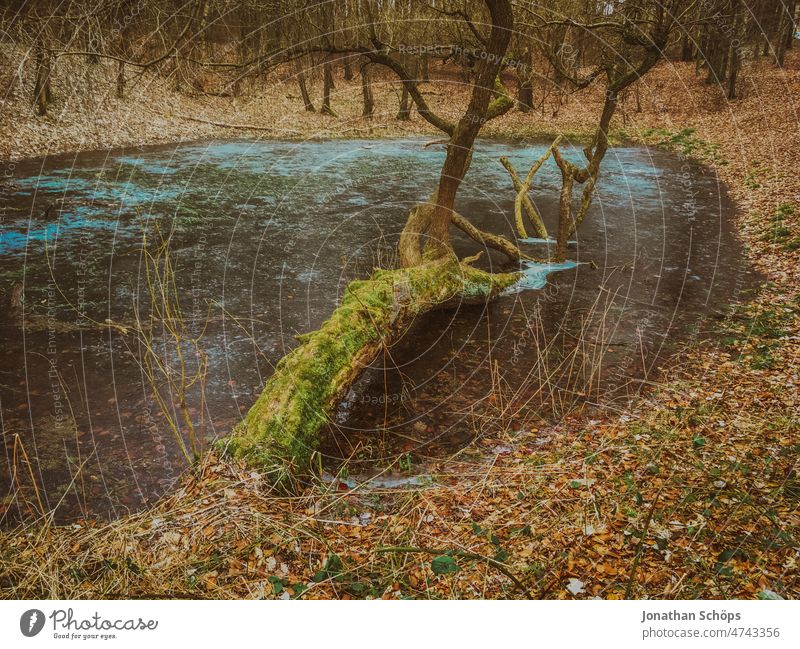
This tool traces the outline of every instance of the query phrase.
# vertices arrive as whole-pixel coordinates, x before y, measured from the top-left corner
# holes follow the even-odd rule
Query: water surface
[[[0,471],[7,517],[19,514],[18,484],[32,504],[31,473],[45,503],[62,521],[82,515],[116,516],[163,493],[186,466],[142,366],[143,352],[137,337],[105,322],[129,326],[148,305],[142,250],[142,233],[168,233],[188,332],[199,335],[209,363],[204,390],[189,390],[188,408],[203,440],[226,434],[253,402],[277,361],[296,344],[296,335],[316,328],[334,309],[348,281],[395,262],[394,251],[409,208],[433,189],[445,154],[421,140],[304,142],[220,141],[64,156],[20,163],[4,189],[0,268],[3,296],[0,395],[4,449]],[[379,467],[403,457],[405,465],[458,448],[480,431],[487,414],[526,402],[547,421],[587,401],[615,408],[652,377],[674,343],[696,334],[700,320],[733,300],[754,281],[729,225],[731,205],[714,175],[672,155],[642,147],[620,147],[609,151],[593,207],[570,253],[576,264],[548,275],[541,267],[531,267],[525,285],[490,304],[428,314],[359,380],[324,436],[325,462],[332,471],[344,457]],[[522,173],[543,152],[546,143],[481,142],[456,207],[480,227],[513,237],[513,190],[498,158],[506,154]],[[551,160],[539,173],[532,196],[552,228],[561,177]],[[509,270],[503,256],[488,250],[479,263],[485,268]],[[458,254],[473,255],[479,246],[454,233]],[[23,287],[24,301],[16,312],[9,303],[15,284]],[[519,242],[530,254],[547,255],[547,244]],[[155,345],[164,345],[163,330],[157,330]],[[164,394],[167,382],[155,380]]]

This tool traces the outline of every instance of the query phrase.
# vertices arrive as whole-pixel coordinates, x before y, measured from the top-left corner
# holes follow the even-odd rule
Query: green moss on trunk
[[[519,277],[519,273],[493,274],[478,270],[452,259],[446,259],[405,269],[376,271],[369,280],[352,282],[347,288],[341,304],[319,330],[300,336],[301,344],[281,360],[256,402],[230,438],[220,443],[227,452],[267,471],[274,482],[284,482],[290,477],[309,473],[313,456],[319,445],[319,431],[327,422],[348,388],[377,356],[385,345],[389,345],[406,330],[416,316],[437,307],[467,301],[485,301],[515,283]]]

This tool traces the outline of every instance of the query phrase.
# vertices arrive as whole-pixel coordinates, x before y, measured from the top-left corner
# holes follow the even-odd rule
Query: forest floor
[[[796,172],[800,143],[795,98],[800,96],[800,57],[795,51],[782,71],[762,61],[744,68],[740,85],[743,98],[728,103],[718,88],[703,84],[689,64],[661,65],[644,80],[637,99],[629,95],[614,126],[619,133],[699,159],[715,169],[738,204],[737,222],[750,259],[767,280],[754,298],[732,306],[709,325],[715,334],[691,342],[626,413],[593,409],[543,429],[535,412],[516,412],[511,426],[502,416],[463,453],[427,467],[431,481],[414,487],[351,488],[341,481],[313,484],[295,498],[282,497],[265,488],[259,473],[211,456],[152,509],[108,523],[88,521],[61,528],[33,526],[0,535],[0,594],[6,597],[159,597],[610,598],[796,598],[800,596],[800,441],[798,360],[800,356],[800,179]],[[17,157],[50,152],[200,137],[275,136],[382,136],[432,132],[417,115],[411,122],[395,122],[396,86],[379,89],[377,116],[371,122],[360,118],[360,86],[339,81],[334,103],[339,119],[299,112],[295,86],[276,86],[257,98],[220,111],[223,100],[180,99],[165,89],[142,89],[143,106],[121,105],[107,111],[108,124],[134,112],[121,134],[99,126],[88,127],[76,116],[33,118],[12,105],[14,120],[0,124],[0,156]],[[601,96],[592,92],[571,97],[554,115],[512,113],[488,127],[485,134],[530,138],[549,132],[587,133],[596,119]],[[246,131],[184,121],[180,115],[239,124],[263,124],[274,131]],[[442,107],[457,93],[433,88]]]

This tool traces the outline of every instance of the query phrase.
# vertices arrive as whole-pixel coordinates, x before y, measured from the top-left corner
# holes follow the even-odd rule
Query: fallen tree
[[[507,112],[513,104],[499,77],[514,24],[510,0],[485,0],[488,17],[480,23],[491,25],[489,36],[480,38],[484,51],[474,77],[469,105],[456,124],[436,114],[426,102],[417,83],[372,29],[370,36],[371,46],[329,47],[329,53],[356,53],[397,73],[422,117],[447,135],[445,158],[437,187],[427,201],[411,209],[398,245],[400,269],[375,271],[369,279],[350,283],[338,308],[319,330],[300,336],[300,345],[281,360],[257,401],[230,438],[221,443],[227,452],[262,468],[276,484],[289,485],[295,477],[309,472],[319,443],[319,430],[329,422],[343,396],[367,366],[403,336],[417,317],[433,309],[490,300],[520,279],[520,272],[492,273],[476,269],[469,264],[484,252],[459,262],[450,243],[450,226],[457,227],[483,247],[496,249],[515,262],[534,260],[505,237],[480,230],[454,209],[455,197],[472,160],[474,143],[483,123]],[[668,14],[659,11],[651,39],[635,41],[645,44],[645,55],[638,67],[621,58],[605,63],[590,79],[605,72],[608,83],[605,104],[594,138],[583,152],[587,166],[580,166],[567,160],[559,149],[559,137],[531,167],[523,182],[507,160],[502,163],[510,173],[516,194],[515,221],[519,236],[525,237],[523,210],[539,235],[550,240],[542,220],[528,196],[534,176],[549,157],[553,156],[562,176],[555,261],[564,260],[568,238],[576,232],[590,207],[602,160],[608,148],[608,130],[620,92],[653,66],[665,44],[669,30],[663,21]],[[572,210],[574,183],[584,184],[578,209]]]
[[[318,444],[318,431],[326,423],[348,389],[366,367],[407,332],[418,316],[432,309],[487,301],[516,282],[519,273],[490,273],[476,269],[453,256],[428,261],[413,267],[394,270],[377,270],[368,280],[351,282],[347,287],[340,305],[318,330],[300,337],[301,344],[281,360],[257,401],[226,445],[229,452],[265,468],[273,481],[284,483],[293,476],[307,471]]]
[[[414,80],[372,35],[374,49],[365,53],[373,62],[394,69],[408,87],[421,115],[449,136],[439,184],[429,200],[411,210],[399,242],[400,269],[375,271],[369,279],[350,283],[339,306],[320,329],[300,337],[300,344],[279,363],[261,395],[231,437],[223,443],[228,453],[258,465],[268,473],[274,483],[284,484],[308,471],[319,442],[318,431],[328,420],[349,387],[382,350],[401,338],[419,315],[436,308],[489,300],[518,280],[519,273],[490,273],[473,268],[470,264],[477,256],[459,262],[450,244],[449,228],[454,223],[482,245],[498,249],[515,261],[529,259],[510,240],[478,229],[453,211],[456,194],[471,162],[474,142],[484,122],[506,112],[513,104],[498,77],[513,28],[513,16],[510,0],[485,0],[491,30],[485,41],[486,56],[478,66],[468,107],[456,124],[439,117],[427,106]]]

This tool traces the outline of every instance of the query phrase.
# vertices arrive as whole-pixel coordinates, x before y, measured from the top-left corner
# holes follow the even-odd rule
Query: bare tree
[[[371,84],[369,63],[366,61],[360,65],[360,72],[363,101],[363,106],[362,117],[372,117],[374,112],[374,98]]]

